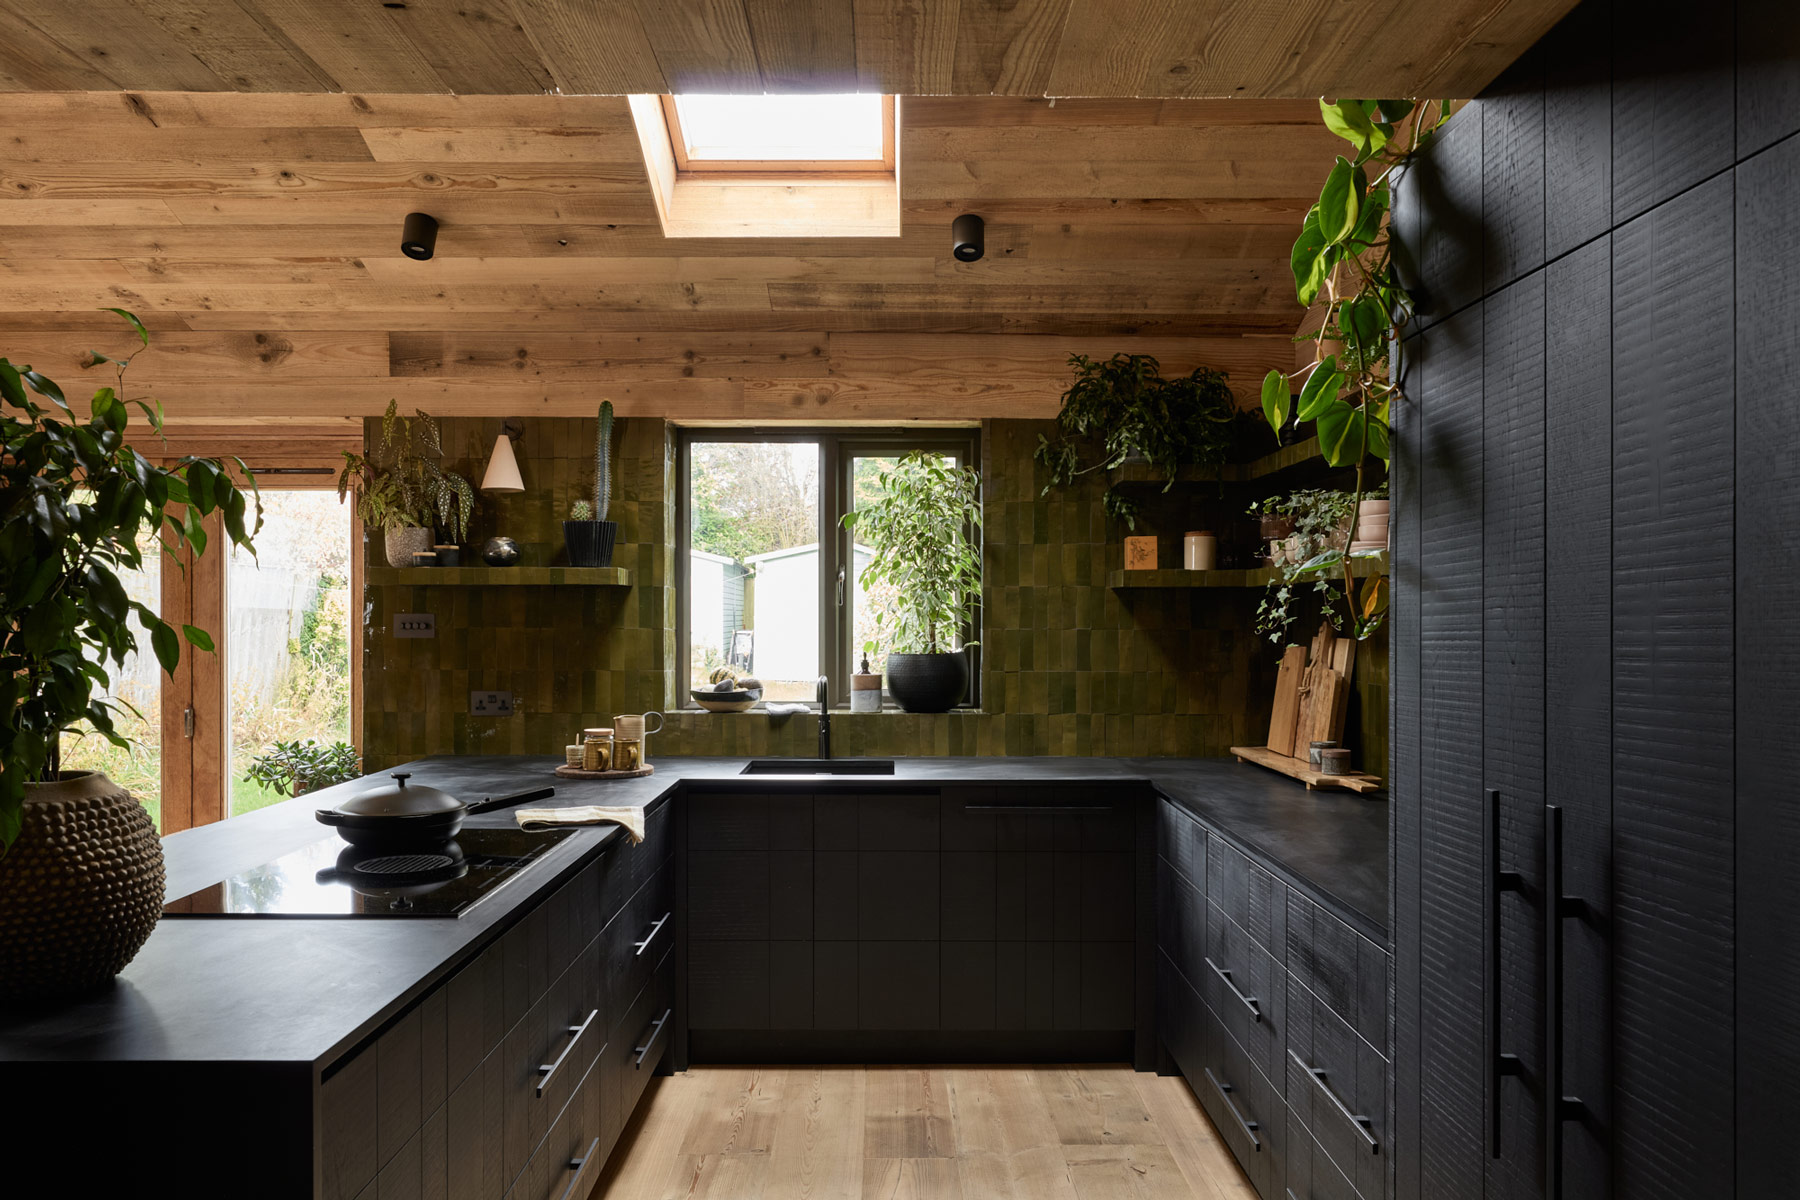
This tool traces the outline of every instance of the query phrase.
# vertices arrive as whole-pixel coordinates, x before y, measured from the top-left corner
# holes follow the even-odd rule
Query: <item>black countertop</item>
[[[614,826],[584,828],[552,849],[522,877],[457,920],[166,918],[112,989],[42,1013],[0,1010],[0,1061],[220,1061],[328,1064],[453,970],[513,917],[621,834]],[[892,784],[1150,784],[1383,945],[1387,904],[1387,804],[1341,793],[1315,792],[1265,770],[1224,759],[979,758],[900,758],[894,776],[742,776],[743,758],[656,758],[652,777],[605,783],[553,779],[554,757],[432,757],[409,765],[415,779],[471,801],[552,782],[557,796],[532,806],[655,805],[683,783],[758,785],[800,779],[810,791],[861,790]],[[316,840],[324,831],[311,814],[368,786],[358,781],[164,839],[169,898],[180,897]],[[510,826],[511,810],[470,816],[469,826]]]

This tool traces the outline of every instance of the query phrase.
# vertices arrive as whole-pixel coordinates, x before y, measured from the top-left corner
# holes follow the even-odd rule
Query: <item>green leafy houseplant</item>
[[[982,520],[979,473],[972,467],[953,465],[941,457],[914,450],[876,481],[876,495],[841,519],[871,551],[871,559],[859,578],[867,590],[890,584],[895,600],[875,612],[877,634],[892,650],[888,659],[889,691],[910,711],[946,711],[967,687],[967,658],[951,649],[962,632],[973,627],[981,583],[979,535]]]
[[[26,783],[59,779],[61,737],[83,724],[116,746],[130,748],[113,723],[123,704],[102,695],[114,670],[138,647],[138,631],[146,633],[159,664],[171,674],[178,663],[182,639],[205,652],[214,648],[209,634],[190,625],[177,630],[147,605],[130,600],[118,574],[143,567],[142,545],[157,536],[172,559],[185,547],[204,554],[209,540],[205,520],[218,512],[229,541],[247,550],[262,521],[254,480],[241,461],[187,456],[167,468],[155,465],[127,444],[131,406],[143,412],[151,433],[161,435],[164,414],[156,402],[123,399],[126,366],[150,340],[143,324],[128,311],[112,309],[129,322],[141,344],[136,352],[118,360],[92,351],[87,365],[113,364],[116,384],[95,390],[86,420],[77,416],[54,380],[0,357],[0,575],[0,706],[7,718],[0,730],[0,845],[10,846],[19,833]],[[233,482],[232,470],[242,473],[244,488]]]
[[[476,497],[468,480],[442,466],[443,453],[440,429],[435,419],[420,411],[411,419],[397,415],[397,402],[391,401],[383,416],[380,444],[367,455],[344,451],[345,464],[336,483],[340,501],[354,489],[358,516],[368,526],[389,530],[414,528],[441,529],[453,543],[465,540]]]
[[[1231,449],[1235,402],[1223,374],[1202,367],[1176,380],[1163,379],[1158,361],[1152,356],[1119,354],[1101,362],[1073,353],[1069,360],[1076,378],[1062,399],[1056,440],[1040,436],[1035,459],[1050,469],[1051,479],[1044,492],[1069,484],[1090,471],[1114,468],[1138,458],[1163,471],[1166,492],[1184,467],[1218,468]],[[1115,486],[1107,490],[1102,502],[1108,514],[1135,530],[1136,506]],[[1083,466],[1084,450],[1091,452],[1098,441],[1098,457]]]
[[[1315,423],[1322,455],[1332,466],[1355,466],[1350,539],[1355,537],[1356,502],[1363,498],[1364,466],[1369,456],[1388,462],[1391,405],[1404,399],[1399,382],[1399,340],[1415,306],[1393,269],[1389,222],[1393,185],[1419,150],[1450,116],[1450,101],[1383,100],[1319,101],[1324,124],[1354,148],[1353,157],[1337,157],[1293,247],[1290,263],[1299,301],[1310,308],[1323,299],[1322,327],[1306,337],[1319,343],[1314,363],[1291,374],[1271,369],[1262,384],[1262,410],[1278,437],[1291,416]],[[1364,638],[1378,628],[1387,610],[1387,586],[1371,578],[1353,607],[1351,626],[1355,637]],[[1304,565],[1304,574],[1321,577],[1340,572],[1346,600],[1356,595],[1349,553],[1329,549]]]
[[[277,741],[252,760],[247,772],[248,778],[269,788],[284,796],[294,796],[358,778],[361,774],[360,757],[354,746],[342,741],[324,745],[313,739]]]
[[[1328,575],[1319,573],[1315,565],[1324,555],[1343,554],[1356,511],[1356,498],[1352,493],[1328,489],[1309,489],[1264,499],[1249,506],[1251,515],[1290,517],[1294,530],[1276,556],[1276,577],[1269,582],[1257,611],[1256,631],[1278,645],[1284,641],[1296,616],[1293,607],[1309,579],[1321,603],[1324,615],[1340,631],[1354,625],[1347,610],[1346,594],[1339,591]]]

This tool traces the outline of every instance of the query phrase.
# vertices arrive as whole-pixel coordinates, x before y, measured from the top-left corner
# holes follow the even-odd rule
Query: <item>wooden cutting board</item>
[[[1277,679],[1267,749],[1279,754],[1292,755],[1294,750],[1299,712],[1302,677],[1306,670],[1306,647],[1292,646],[1285,651],[1280,663]]]
[[[1348,683],[1338,671],[1327,665],[1314,665],[1308,669],[1308,681],[1296,724],[1294,756],[1307,759],[1310,741],[1341,741],[1349,691]]]

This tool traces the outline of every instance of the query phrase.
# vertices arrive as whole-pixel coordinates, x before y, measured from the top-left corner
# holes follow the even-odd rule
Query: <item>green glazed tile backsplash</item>
[[[1042,497],[1043,474],[1031,455],[1048,422],[992,421],[984,425],[982,447],[985,513],[982,711],[940,715],[838,714],[833,717],[834,752],[843,755],[1216,755],[1265,737],[1277,653],[1252,630],[1257,591],[1228,589],[1111,590],[1106,575],[1121,566],[1123,531],[1101,510],[1102,479]],[[369,587],[364,655],[364,755],[368,771],[434,753],[560,753],[583,726],[606,723],[616,714],[666,708],[677,701],[674,554],[676,480],[671,430],[661,422],[634,417],[617,423],[613,517],[621,526],[615,564],[631,570],[631,587]],[[591,492],[594,420],[528,419],[517,449],[527,491],[517,496],[481,496],[467,554],[478,565],[480,544],[501,532],[519,541],[525,564],[563,564],[560,522],[572,501]],[[672,712],[650,748],[656,754],[811,755],[817,748],[812,718]],[[1360,653],[1352,723],[1371,762],[1386,761],[1386,637]],[[501,421],[449,419],[442,422],[448,464],[478,483]],[[513,691],[518,713],[501,719],[468,715],[468,693],[488,689]],[[392,617],[400,611],[436,614],[436,639],[392,639]],[[1164,555],[1177,552],[1186,513],[1162,498]],[[379,535],[372,536],[368,561],[381,563]]]

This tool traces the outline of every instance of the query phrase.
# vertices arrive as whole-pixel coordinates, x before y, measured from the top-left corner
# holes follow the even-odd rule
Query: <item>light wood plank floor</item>
[[[1123,1066],[983,1066],[703,1067],[655,1080],[592,1195],[595,1200],[1105,1200],[1254,1200],[1255,1194],[1185,1083]]]

